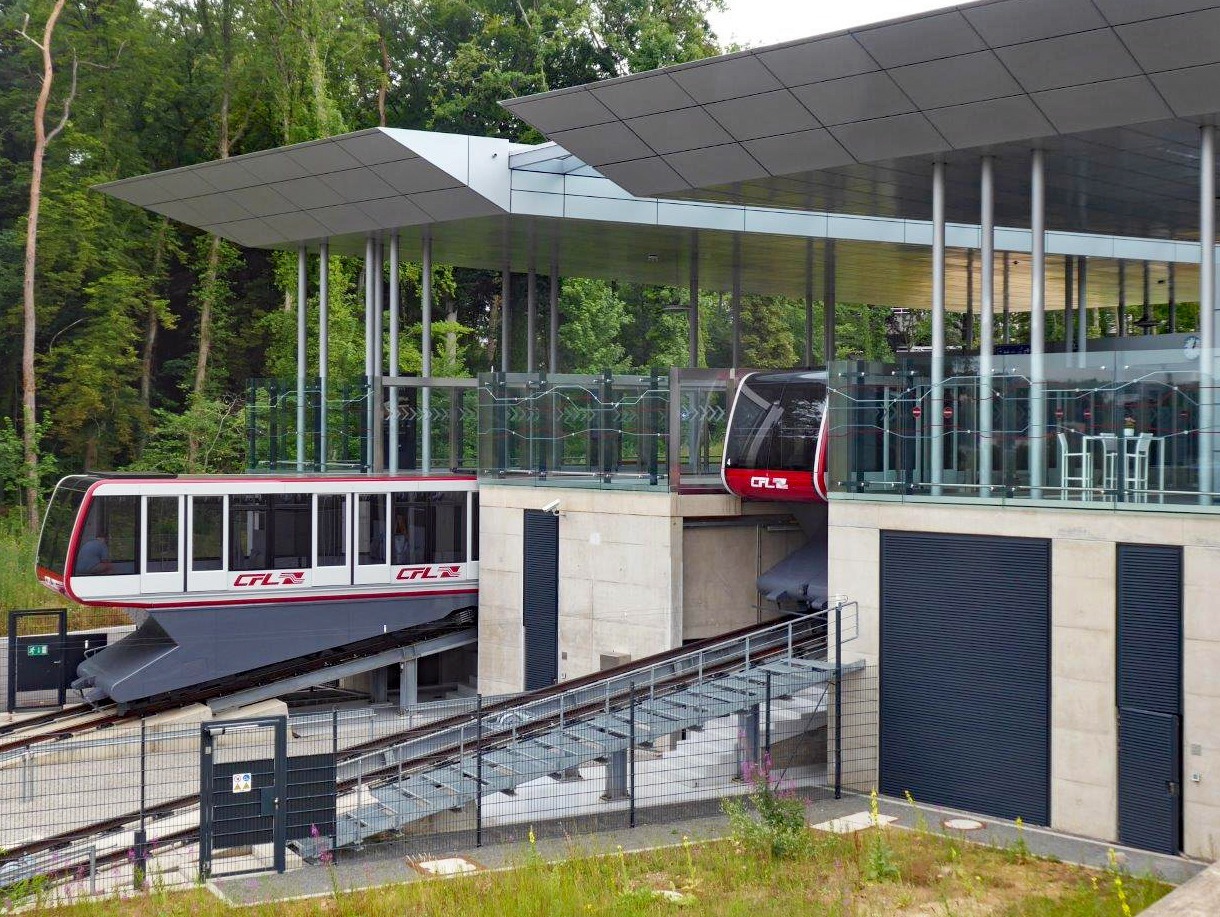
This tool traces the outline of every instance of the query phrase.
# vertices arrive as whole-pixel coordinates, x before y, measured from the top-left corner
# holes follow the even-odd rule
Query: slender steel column
[[[981,283],[979,369],[980,383],[979,406],[980,456],[979,468],[980,484],[986,487],[992,486],[993,464],[993,436],[994,317],[995,257],[994,188],[994,157],[982,157],[980,190],[981,254]],[[988,495],[984,489],[980,495]]]
[[[1116,333],[1119,338],[1127,337],[1127,279],[1126,264],[1125,260],[1118,260],[1118,302],[1116,320]]]
[[[526,366],[527,372],[533,373],[536,369],[536,356],[535,351],[537,299],[537,275],[532,255],[527,274],[527,293]]]
[[[1002,252],[1002,343],[1006,345],[1011,344],[1011,319],[1010,286],[1011,252]]]
[[[1078,329],[1077,339],[1078,367],[1084,367],[1087,362],[1088,338],[1088,262],[1086,257],[1080,256],[1077,262],[1077,309]]]
[[[376,251],[374,238],[370,235],[366,240],[364,273],[365,277],[364,309],[365,341],[364,373],[366,381],[366,436],[363,450],[368,470],[372,471],[374,463],[373,434],[375,413],[374,402],[375,387],[373,383],[374,369],[374,276]]]
[[[1035,149],[1032,154],[1030,187],[1031,199],[1031,300],[1030,329],[1030,394],[1028,450],[1031,498],[1039,500],[1044,479],[1046,414],[1045,395],[1045,158],[1043,149]]]
[[[929,417],[931,494],[935,496],[941,495],[944,469],[944,392],[946,340],[945,335],[945,272],[946,268],[945,235],[945,163],[937,160],[933,163],[932,184],[932,339]]]
[[[827,240],[823,268],[824,301],[823,332],[823,350],[828,368],[837,355],[837,348],[835,331],[837,307],[837,269],[835,240]]]
[[[328,451],[328,386],[329,338],[329,244],[324,239],[319,246],[319,353],[318,361],[319,373],[319,428],[320,450],[317,458],[320,472],[326,470]]]
[[[433,243],[431,227],[425,227],[421,243],[421,374],[426,384],[432,377],[433,271]],[[430,406],[431,398],[430,386],[425,384],[421,391],[421,464],[423,473],[430,473],[432,469],[431,442],[432,431]]]
[[[805,288],[805,328],[804,351],[804,365],[810,368],[814,363],[813,338],[813,313],[814,291],[813,277],[814,265],[813,239],[808,239],[806,243]]]
[[[1150,318],[1151,296],[1151,285],[1150,264],[1147,260],[1142,263],[1142,290],[1143,296],[1141,320]],[[1140,327],[1143,335],[1146,336],[1150,334],[1152,330],[1150,326],[1144,325]]]
[[[741,281],[741,238],[739,234],[734,234],[733,241],[732,279],[731,323],[732,329],[731,362],[734,369],[740,365],[741,357],[741,331],[740,327],[742,286]]]
[[[307,265],[308,251],[305,244],[298,246],[297,320],[296,380],[296,469],[299,473],[305,469],[305,425],[306,417],[305,402],[307,359],[306,339],[307,335]]]
[[[697,369],[699,362],[700,326],[699,304],[699,243],[697,231],[692,231],[691,240],[688,315],[689,320],[688,335],[688,367]]]
[[[1167,262],[1167,281],[1169,334],[1177,333],[1177,309],[1176,286],[1176,262]]]
[[[374,287],[374,423],[371,428],[374,460],[373,472],[380,472],[384,467],[384,395],[382,383],[385,367],[385,347],[384,343],[385,317],[385,303],[386,297],[384,271],[386,256],[384,240],[378,237],[375,241]]]
[[[1200,326],[1199,433],[1198,438],[1199,488],[1202,502],[1209,505],[1212,501],[1213,477],[1213,431],[1215,399],[1213,385],[1215,346],[1215,243],[1216,237],[1215,202],[1215,129],[1213,125],[1204,125],[1201,129],[1200,162],[1200,282],[1199,322]]]
[[[1064,354],[1071,354],[1074,350],[1074,336],[1073,307],[1075,296],[1074,272],[1075,260],[1072,256],[1064,256]]]
[[[549,301],[548,372],[555,375],[559,370],[558,350],[559,334],[559,296],[560,290],[558,244],[554,241],[551,251],[549,283]]]
[[[966,253],[966,307],[962,319],[960,332],[963,350],[968,352],[974,347],[974,249],[968,249]]]
[[[388,375],[398,377],[401,373],[400,346],[399,342],[401,314],[399,273],[400,269],[400,235],[396,229],[390,236],[389,263],[389,366]],[[392,475],[399,471],[399,390],[394,386],[389,393],[388,469]]]
[[[501,284],[501,371],[507,373],[510,369],[511,304],[510,299],[511,273],[510,264],[506,261],[502,271]]]

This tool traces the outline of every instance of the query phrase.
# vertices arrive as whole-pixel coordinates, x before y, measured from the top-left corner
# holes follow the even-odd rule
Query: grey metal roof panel
[[[1064,177],[1061,200],[1047,217],[1050,227],[1073,231],[1190,238],[1197,220],[1197,193],[1171,197],[1146,208],[1138,170],[1116,180],[1093,181],[1099,164],[1126,169],[1122,144],[1075,141],[1076,135],[1103,129],[1153,137],[1187,165],[1197,161],[1197,122],[1220,114],[1220,19],[1220,0],[982,0],[950,9],[672,67],[650,73],[504,102],[509,110],[542,128],[548,107],[567,108],[582,94],[612,100],[618,120],[629,121],[645,107],[655,120],[638,124],[656,157],[636,157],[615,168],[613,177],[634,194],[674,193],[688,198],[924,219],[930,195],[927,187],[887,188],[890,164],[909,159],[925,168],[932,158],[945,158],[951,168],[989,152],[1027,172],[1029,148],[1041,145]],[[683,190],[682,184],[698,184],[695,150],[724,147],[729,138],[700,128],[699,110],[707,114],[751,155],[738,158],[740,173],[706,168],[720,183]],[[852,190],[832,174],[844,165],[833,155],[827,165],[798,151],[819,136],[781,92],[785,88],[832,134],[857,166]],[[711,89],[711,77],[718,72],[762,74],[753,61],[774,78]],[[1007,210],[1009,194],[1001,190],[1001,221],[1028,226],[1028,207]],[[977,191],[963,190],[955,220],[977,209]],[[573,135],[567,149],[587,161],[597,152]],[[667,85],[673,98],[660,103],[643,87]],[[682,182],[665,170],[680,153]],[[766,167],[770,177],[753,179],[754,161]],[[1065,205],[1066,200],[1089,200],[1089,208]],[[708,101],[727,92],[735,94],[732,100]],[[726,150],[717,149],[720,166],[727,162]]]

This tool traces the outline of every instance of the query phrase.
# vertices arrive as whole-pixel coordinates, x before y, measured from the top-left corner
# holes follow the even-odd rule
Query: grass
[[[16,524],[11,519],[0,519],[0,609],[6,612],[12,610],[68,608],[68,630],[77,630],[131,623],[130,619],[118,609],[86,607],[72,602],[56,594],[38,582],[35,572],[35,561],[37,546],[37,535]],[[51,629],[49,619],[34,619],[23,622],[22,633],[35,633]],[[0,629],[7,628],[7,619],[0,622]]]
[[[866,880],[867,860],[877,829],[848,836],[814,834],[800,856],[784,859],[748,853],[731,840],[638,853],[590,857],[573,850],[573,858],[554,864],[544,862],[528,847],[518,869],[443,880],[415,881],[364,892],[343,890],[340,870],[332,872],[333,893],[318,898],[255,906],[245,912],[255,915],[303,915],[323,913],[369,917],[409,914],[451,917],[556,917],[657,915],[675,913],[753,917],[801,915],[977,917],[1120,917],[1138,912],[1170,891],[1166,884],[1109,871],[1099,872],[926,833],[889,829],[884,832],[898,875],[882,882]],[[52,911],[62,915],[218,917],[232,910],[205,890],[196,889],[181,893],[153,892],[136,898],[79,904]]]

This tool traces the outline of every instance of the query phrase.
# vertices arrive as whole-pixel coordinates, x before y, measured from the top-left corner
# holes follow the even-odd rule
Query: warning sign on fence
[[[232,792],[236,794],[239,793],[247,793],[252,791],[252,775],[249,771],[244,773],[234,773],[232,776]]]

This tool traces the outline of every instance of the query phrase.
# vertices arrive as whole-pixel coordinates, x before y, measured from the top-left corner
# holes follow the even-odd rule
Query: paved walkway
[[[215,879],[208,886],[223,899],[234,904],[250,904],[333,893],[334,888],[360,890],[425,878],[407,862],[427,856],[462,856],[487,869],[508,868],[523,862],[528,826],[501,829],[483,846],[475,848],[471,834],[423,837],[368,847],[361,851],[341,855],[332,867],[304,867],[286,873]],[[979,829],[959,832],[964,839],[1004,847],[1023,838],[1031,853],[1096,868],[1107,867],[1110,849],[1116,851],[1126,869],[1137,875],[1150,874],[1179,885],[1205,869],[1206,863],[1144,852],[1028,826],[1019,829],[1011,822],[923,806],[917,811],[902,800],[880,799],[880,814],[893,817],[897,825],[913,829],[923,822],[933,831],[947,830],[943,821],[966,817],[983,823]],[[547,861],[616,852],[619,847],[628,852],[681,844],[684,836],[695,842],[727,837],[728,819],[719,814],[604,830],[587,827],[582,834],[570,830],[581,826],[557,823],[538,827],[537,852]],[[827,799],[809,803],[809,821],[814,824],[868,811],[868,797],[847,793],[841,800]]]

